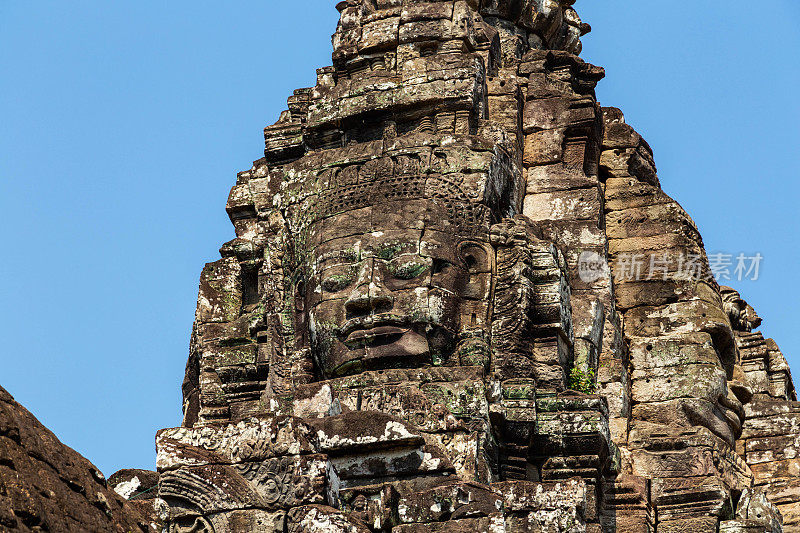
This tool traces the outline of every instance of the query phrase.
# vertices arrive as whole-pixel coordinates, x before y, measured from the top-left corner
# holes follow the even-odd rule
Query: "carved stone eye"
[[[404,260],[400,259],[392,262],[388,266],[389,272],[396,278],[402,280],[411,280],[418,277],[427,270],[427,266],[425,264],[415,260]]]
[[[339,274],[337,275],[333,275],[328,277],[323,280],[321,285],[323,290],[327,292],[338,292],[345,289],[351,284],[353,279],[351,275],[343,274]]]

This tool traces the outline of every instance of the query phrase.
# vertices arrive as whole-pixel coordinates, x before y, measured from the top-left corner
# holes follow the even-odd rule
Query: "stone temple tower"
[[[221,259],[203,268],[185,381],[183,426],[158,432],[158,505],[168,532],[588,532],[672,533],[800,531],[800,412],[787,363],[776,344],[753,331],[762,321],[736,291],[716,284],[697,228],[687,213],[660,189],[651,149],[615,108],[600,107],[594,92],[605,71],[579,59],[581,36],[589,31],[568,0],[348,0],[340,2],[331,66],[318,69],[316,86],[295,90],[277,123],[264,129],[265,155],[237,177],[226,206],[237,236],[220,249]]]

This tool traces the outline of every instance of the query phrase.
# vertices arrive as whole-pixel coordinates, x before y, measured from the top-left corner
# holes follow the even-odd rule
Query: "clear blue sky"
[[[0,383],[61,438],[110,474],[122,467],[154,468],[154,431],[181,423],[180,390],[201,265],[218,257],[218,247],[234,235],[223,207],[237,171],[246,169],[263,151],[261,128],[275,121],[293,89],[314,84],[316,68],[330,63],[330,37],[338,17],[332,0],[211,2],[205,1],[69,2],[0,0],[0,235],[3,251],[0,263]],[[576,8],[595,31],[584,39],[584,58],[608,70],[597,92],[602,104],[622,107],[628,119],[653,145],[663,187],[686,207],[701,228],[709,251],[763,253],[765,260],[761,280],[736,284],[765,319],[764,332],[778,340],[800,379],[800,340],[797,335],[800,257],[797,218],[800,121],[797,99],[800,8],[795,0],[705,1],[688,3],[579,0]]]

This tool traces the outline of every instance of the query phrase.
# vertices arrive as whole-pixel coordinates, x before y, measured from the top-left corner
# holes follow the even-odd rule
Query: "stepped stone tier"
[[[589,31],[568,0],[347,0],[336,5],[341,17],[333,41],[333,66],[318,69],[316,86],[295,91],[277,123],[265,129],[265,156],[239,175],[226,204],[237,237],[221,247],[221,258],[203,269],[185,382],[183,427],[162,430],[157,437],[157,474],[119,474],[120,490],[136,498],[157,487],[156,505],[169,532],[584,532],[800,532],[800,412],[787,363],[776,344],[753,331],[761,321],[737,292],[715,283],[700,235],[689,214],[661,190],[651,148],[625,121],[620,109],[600,107],[594,92],[605,71],[580,60],[581,36]],[[649,276],[619,270],[631,254],[649,261]]]

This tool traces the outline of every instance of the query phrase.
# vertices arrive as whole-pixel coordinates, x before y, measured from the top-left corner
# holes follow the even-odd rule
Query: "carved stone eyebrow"
[[[360,260],[361,252],[354,247],[348,247],[348,248],[326,252],[316,259],[315,264],[318,265],[333,261],[338,261],[348,263],[356,262]]]

